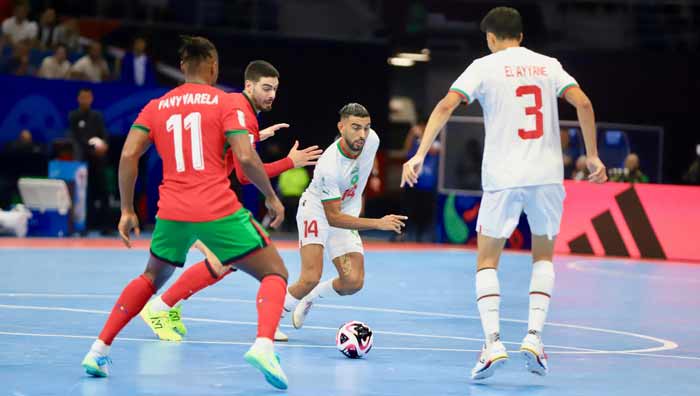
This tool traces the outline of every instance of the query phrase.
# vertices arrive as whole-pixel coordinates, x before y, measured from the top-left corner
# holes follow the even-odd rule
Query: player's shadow
[[[487,382],[473,382],[469,384],[471,393],[477,395],[487,392],[491,394],[508,395],[512,394],[525,395],[538,395],[543,393],[547,388],[545,385],[539,384],[516,384],[503,382],[501,383],[491,381]]]

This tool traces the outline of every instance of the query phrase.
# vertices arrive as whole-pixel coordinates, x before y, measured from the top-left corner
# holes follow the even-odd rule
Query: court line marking
[[[547,322],[547,325],[558,327],[568,328],[628,336],[643,339],[661,344],[657,347],[629,350],[625,350],[625,352],[632,353],[650,353],[674,349],[678,348],[678,344],[672,341],[651,336],[623,331],[562,323],[554,322]],[[395,313],[409,315],[475,320],[480,320],[480,316],[450,314],[446,313],[430,312],[385,308],[362,307],[341,305],[325,304],[315,304],[315,306],[322,308],[340,309],[371,312]],[[115,299],[117,295],[79,294],[39,293],[0,293],[0,297],[34,297],[57,298],[108,298]],[[212,302],[240,303],[255,304],[252,300],[229,298],[193,297],[190,300],[196,300]],[[527,320],[501,318],[501,322],[522,323],[527,324]],[[605,351],[608,352],[621,352],[619,351]]]
[[[84,335],[62,334],[14,332],[0,331],[0,335],[11,336],[42,337],[95,340],[95,335]],[[440,348],[402,347],[375,347],[372,349],[381,350],[412,351],[458,352],[480,352],[480,350],[474,349]],[[600,354],[611,354],[630,355],[643,357],[666,358],[671,358],[687,360],[696,360],[700,361],[700,357],[654,354],[600,351]],[[178,343],[194,344],[217,345],[235,345],[250,346],[251,342],[233,341],[189,340],[183,340]],[[276,346],[284,348],[304,348],[327,349],[337,349],[333,346],[306,344],[280,343],[275,343]],[[121,341],[146,342],[161,342],[157,339],[128,337],[116,337]],[[579,354],[579,352],[571,351],[550,351],[548,354],[568,355]]]
[[[563,346],[549,346],[563,349],[573,349],[578,354],[631,354],[648,353],[674,349],[679,346],[675,342],[645,335],[615,330],[560,323],[548,323],[548,325],[629,336],[660,343],[662,346],[642,349],[622,350],[600,350]],[[460,315],[440,313],[380,308],[361,307],[325,304],[317,304],[318,307],[366,311],[387,312],[425,316],[442,317],[468,319],[479,319],[479,316]],[[42,297],[55,298],[116,298],[112,295],[70,294],[46,293],[0,293],[0,296]],[[194,297],[191,299],[214,302],[240,302],[253,304],[254,302],[250,300],[223,298]],[[220,321],[216,319],[188,318],[191,320],[208,321],[212,323],[249,324],[253,322]],[[107,311],[90,310],[71,308],[62,308],[61,310],[77,312],[96,313],[107,314]],[[524,320],[502,318],[505,322],[528,323]],[[465,337],[455,339],[471,340]],[[509,344],[520,344],[513,342],[505,342]],[[14,306],[0,306],[9,308]],[[44,307],[49,310],[53,307]],[[451,336],[441,336],[446,338]],[[322,327],[314,326],[320,329]],[[385,334],[394,334],[388,332]]]
[[[678,348],[678,344],[673,341],[646,335],[631,332],[555,322],[547,322],[548,326],[567,328],[627,336],[646,340],[661,344],[660,346],[647,348],[618,351],[605,351],[593,350],[588,353],[616,353],[620,352],[633,353],[650,353],[670,350]],[[380,308],[352,306],[328,304],[313,304],[321,308],[340,309],[370,312],[393,313],[421,316],[476,320],[480,320],[480,316],[449,314],[450,313],[429,312],[386,308]],[[117,295],[83,294],[36,293],[0,293],[0,297],[33,297],[56,298],[108,298],[115,299]],[[254,304],[253,300],[238,299],[232,298],[200,297],[193,297],[189,300],[195,300],[212,302],[241,303]],[[527,320],[501,318],[501,322],[522,323],[527,324]]]
[[[108,315],[110,311],[87,309],[78,308],[60,307],[34,306],[0,304],[0,309],[30,310],[45,311],[52,311],[80,313],[101,314]],[[424,334],[386,331],[380,330],[375,330],[374,333],[387,335],[402,336],[421,338],[446,339],[464,341],[472,341],[483,342],[483,338],[478,338]],[[225,324],[254,326],[258,326],[257,322],[241,321],[203,318],[183,317],[183,319],[194,322]],[[564,349],[575,351],[600,352],[600,350],[585,348],[551,345],[547,344],[548,348]],[[337,331],[336,327],[316,326],[310,326],[306,325],[304,329]],[[503,341],[504,344],[520,345],[520,342],[511,342]],[[281,325],[281,327],[292,328],[292,325]]]
[[[696,284],[700,283],[700,281],[692,278],[671,277],[649,274],[633,274],[622,271],[601,268],[597,265],[589,266],[585,264],[598,264],[598,261],[588,260],[579,260],[566,263],[566,267],[575,271],[587,273],[608,275],[620,278],[642,279],[666,281],[689,283]]]

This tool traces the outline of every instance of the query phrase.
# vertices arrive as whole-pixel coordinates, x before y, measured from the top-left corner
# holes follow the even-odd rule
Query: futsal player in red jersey
[[[143,274],[132,280],[121,293],[101,332],[82,362],[87,374],[107,377],[110,347],[115,337],[128,322],[140,312],[150,298],[169,278],[177,267],[183,267],[188,249],[196,240],[200,239],[223,265],[234,266],[261,281],[256,301],[258,316],[257,338],[244,357],[246,361],[261,371],[270,384],[281,389],[287,389],[287,379],[274,352],[273,336],[279,322],[286,291],[288,273],[281,258],[266,233],[241,204],[229,186],[228,171],[223,153],[227,142],[246,176],[264,193],[266,206],[273,219],[271,226],[277,227],[284,219],[284,208],[273,190],[259,157],[252,148],[248,135],[231,96],[212,86],[218,78],[218,56],[215,46],[207,39],[200,37],[184,37],[180,51],[181,69],[187,78],[185,83],[146,105],[131,128],[122,151],[119,168],[119,182],[122,212],[118,228],[124,243],[130,248],[130,231],[139,232],[139,223],[133,207],[134,184],[138,173],[138,159],[153,142],[163,161],[163,180],[159,190],[159,209],[151,243],[151,256]],[[168,320],[168,312],[162,312],[163,321]],[[206,270],[206,264],[197,266]],[[198,273],[191,276],[211,275]]]
[[[170,341],[180,341],[188,331],[181,318],[181,301],[188,298],[197,292],[217,282],[232,272],[232,267],[218,265],[217,260],[210,258],[205,261],[190,267],[161,295],[155,297],[142,309],[141,316],[146,323],[161,340]],[[257,116],[260,112],[271,111],[279,84],[279,73],[273,65],[263,60],[256,60],[248,64],[244,73],[245,86],[243,92],[228,94],[234,105],[235,115],[243,131],[247,133],[253,147],[259,142],[273,136],[279,129],[289,127],[288,123],[276,124],[260,131]],[[265,171],[269,177],[274,177],[289,169],[313,165],[322,152],[316,145],[298,151],[298,142],[295,142],[288,155],[280,160],[264,164]],[[226,147],[226,165],[229,172],[234,170],[239,181],[243,184],[250,183],[234,153]],[[274,341],[288,341],[287,335],[277,329],[274,336]],[[195,245],[207,255],[212,255],[202,242]],[[169,313],[167,318],[162,315],[165,310]]]

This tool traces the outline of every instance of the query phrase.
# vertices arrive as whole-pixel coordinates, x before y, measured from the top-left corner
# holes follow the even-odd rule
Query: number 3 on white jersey
[[[201,126],[201,113],[197,112],[193,112],[184,117],[184,129],[190,129],[191,133],[191,142],[192,166],[194,170],[205,170],[203,155],[202,133]],[[183,120],[181,114],[172,114],[166,122],[166,130],[173,133],[175,154],[176,166],[177,172],[185,172],[185,163],[183,149]]]
[[[536,85],[525,85],[517,87],[515,92],[517,97],[521,97],[525,95],[534,95],[535,104],[532,106],[525,107],[525,114],[529,116],[534,114],[536,128],[533,130],[529,130],[519,129],[518,132],[519,137],[524,140],[533,139],[537,139],[543,136],[544,125],[543,124],[543,114],[541,113],[542,103],[542,95],[540,87]]]

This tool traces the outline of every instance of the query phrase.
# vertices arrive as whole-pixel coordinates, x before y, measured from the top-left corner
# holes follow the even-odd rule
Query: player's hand
[[[129,248],[131,248],[130,233],[133,229],[136,236],[140,235],[139,221],[137,215],[132,211],[122,211],[120,220],[118,226],[118,230],[121,238],[125,245]]]
[[[402,234],[402,230],[405,225],[403,221],[407,220],[407,216],[399,215],[387,215],[378,220],[377,229],[385,231],[393,231],[398,234]]]
[[[298,168],[316,164],[316,160],[319,158],[323,151],[322,149],[319,149],[317,145],[311,146],[301,150],[298,150],[299,142],[295,141],[294,145],[289,152],[288,156],[293,162],[295,168]]]
[[[267,197],[265,201],[265,205],[272,220],[269,225],[276,230],[282,223],[284,219],[284,215],[285,209],[278,197],[275,195],[271,197]]]
[[[219,277],[229,269],[225,268],[221,262],[214,254],[210,249],[199,240],[197,240],[193,246],[193,247],[197,249],[204,255],[206,259],[214,269]]]
[[[259,136],[261,142],[269,138],[274,136],[277,131],[282,128],[287,128],[291,125],[284,123],[279,123],[281,124],[276,124],[264,129],[259,132]]]
[[[402,188],[406,185],[413,187],[417,181],[422,169],[424,158],[414,155],[413,157],[403,164],[402,174],[400,187]]]
[[[590,173],[588,180],[593,183],[605,183],[608,179],[605,166],[604,165],[598,156],[587,156],[586,159],[586,166]]]

